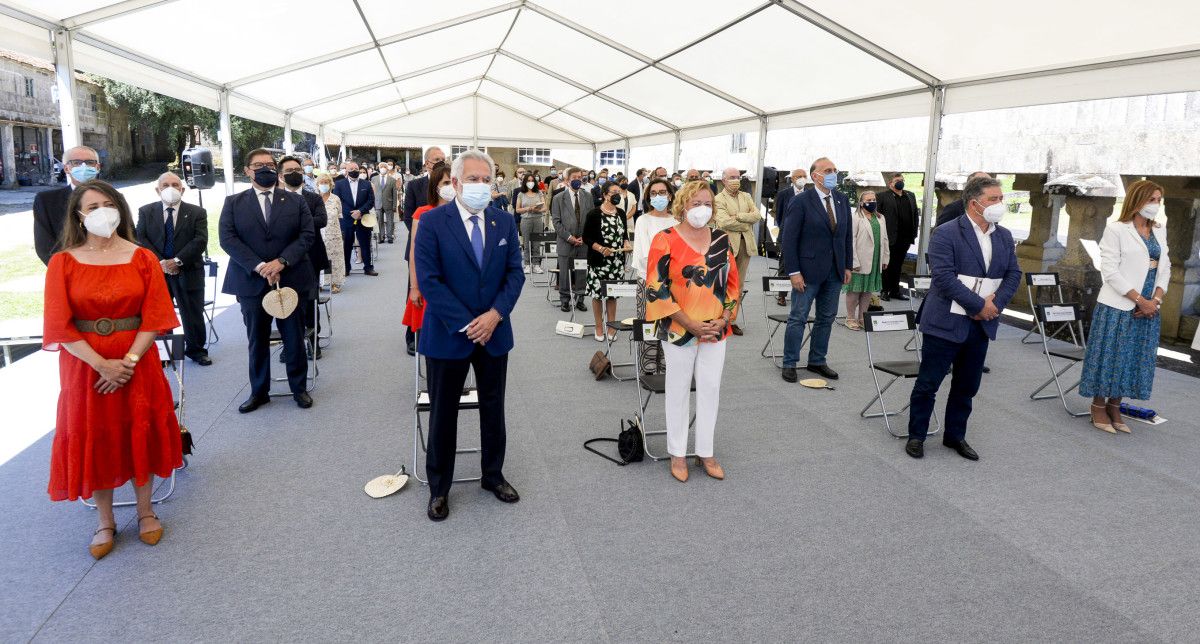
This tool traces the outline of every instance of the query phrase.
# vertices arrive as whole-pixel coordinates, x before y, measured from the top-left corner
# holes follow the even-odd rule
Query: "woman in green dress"
[[[846,328],[857,331],[862,329],[863,313],[867,311],[873,294],[880,292],[882,287],[882,272],[888,266],[880,250],[888,248],[887,229],[877,212],[876,194],[872,191],[866,191],[859,195],[859,206],[852,217],[853,253],[851,282],[845,286],[847,314]]]

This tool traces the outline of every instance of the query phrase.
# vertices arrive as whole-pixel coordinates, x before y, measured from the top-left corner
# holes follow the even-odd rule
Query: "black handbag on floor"
[[[636,420],[623,420],[620,425],[621,429],[617,438],[595,438],[584,442],[584,449],[615,463],[621,466],[634,462],[641,462],[644,457],[644,448],[641,434]],[[597,442],[611,442],[617,444],[618,455],[621,460],[616,459],[593,448],[591,444]]]

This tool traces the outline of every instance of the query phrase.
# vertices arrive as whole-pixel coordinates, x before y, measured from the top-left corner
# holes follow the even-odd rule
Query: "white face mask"
[[[711,206],[697,206],[687,210],[686,217],[689,223],[694,227],[698,228],[706,226],[709,222],[712,216],[712,210]]]
[[[527,189],[533,189],[536,185],[534,181],[529,181],[525,184]]]
[[[447,185],[440,186],[438,190],[438,194],[441,199],[448,202],[454,200],[456,196],[456,192],[451,184],[445,184]]]
[[[1160,211],[1160,204],[1156,203],[1148,203],[1139,210],[1139,214],[1148,220],[1152,221],[1156,218]]]
[[[101,207],[85,215],[84,220],[84,226],[91,233],[100,237],[109,239],[120,223],[120,213],[116,208],[108,207]]]
[[[999,202],[986,207],[983,212],[983,216],[986,221],[992,224],[998,224],[1002,219],[1006,211],[1005,203]]]
[[[802,189],[810,183],[808,179],[804,177],[800,177],[795,180],[794,183],[797,188]]]
[[[173,187],[162,188],[160,193],[160,197],[164,204],[169,205],[177,204],[181,198],[181,192],[177,189]]]

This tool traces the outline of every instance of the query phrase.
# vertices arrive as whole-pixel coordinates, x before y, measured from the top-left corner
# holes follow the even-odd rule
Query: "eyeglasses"
[[[65,164],[70,167],[78,167],[82,165],[85,165],[89,167],[95,168],[99,166],[99,161],[89,159],[83,160],[79,159],[65,160]]]
[[[299,168],[293,168],[291,169],[282,171],[283,174],[302,174],[303,170]]]
[[[276,163],[272,162],[257,162],[249,165],[248,167],[252,170],[258,171],[258,169],[267,168],[274,170],[277,169]]]

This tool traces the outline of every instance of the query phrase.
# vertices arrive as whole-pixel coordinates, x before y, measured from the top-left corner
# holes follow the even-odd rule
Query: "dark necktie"
[[[165,239],[164,246],[164,255],[169,259],[173,259],[175,255],[174,233],[175,229],[173,214],[174,208],[169,206],[166,210],[166,216],[164,226],[164,235]]]
[[[578,190],[574,194],[574,209],[576,217],[576,237],[581,237],[582,233],[582,218],[580,202],[580,195]]]
[[[824,197],[824,200],[830,224],[832,230],[836,232],[837,228],[837,223],[835,214],[831,204],[831,195]]]
[[[483,252],[484,248],[482,232],[479,226],[479,216],[473,215],[469,218],[473,226],[470,238],[476,261],[481,269],[483,266]]]
[[[263,208],[264,212],[264,219],[267,224],[270,224],[271,214],[271,191],[262,191],[261,195],[264,199],[264,204]]]

